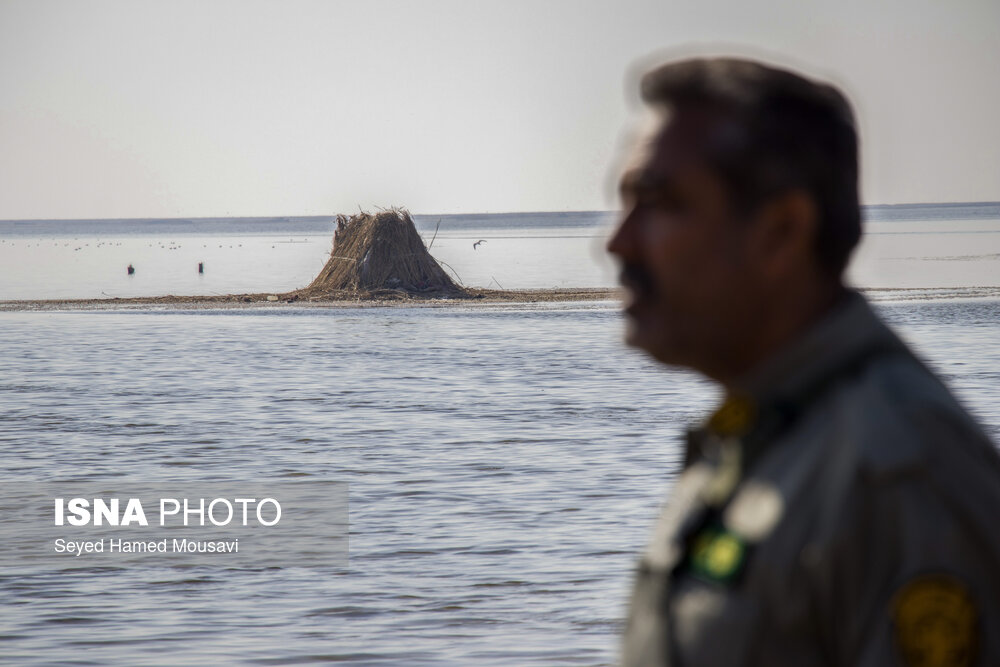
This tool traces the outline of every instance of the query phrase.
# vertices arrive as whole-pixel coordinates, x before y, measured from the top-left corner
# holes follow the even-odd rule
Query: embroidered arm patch
[[[958,578],[943,574],[924,574],[911,579],[900,588],[892,599],[891,606],[895,644],[903,663],[910,667],[964,667],[973,665],[978,645],[979,612],[966,586]]]

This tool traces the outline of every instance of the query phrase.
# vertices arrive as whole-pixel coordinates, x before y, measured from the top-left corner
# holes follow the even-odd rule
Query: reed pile
[[[362,297],[385,295],[389,293],[453,296],[462,295],[465,290],[454,283],[428,251],[417,231],[410,215],[405,209],[393,208],[373,214],[364,212],[352,216],[338,215],[330,259],[312,283],[298,293],[304,296],[317,296],[348,292]]]

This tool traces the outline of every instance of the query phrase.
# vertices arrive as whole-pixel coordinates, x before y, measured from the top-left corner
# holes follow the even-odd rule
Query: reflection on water
[[[994,286],[1000,285],[1000,220],[986,220],[883,222],[871,222],[866,225],[866,233],[857,251],[849,274],[856,285],[874,288],[948,288]]]
[[[61,570],[29,563],[0,577],[0,652],[13,664],[305,664],[338,661],[353,665],[612,665],[631,570],[664,488],[678,468],[680,432],[711,407],[716,390],[688,374],[664,370],[620,346],[620,319],[613,304],[323,311],[286,307],[265,311],[0,313],[0,474],[6,481],[113,480],[116,484],[316,478],[350,483],[350,567],[261,570],[148,567]],[[951,382],[996,437],[1000,431],[1000,301],[885,304],[878,306]]]

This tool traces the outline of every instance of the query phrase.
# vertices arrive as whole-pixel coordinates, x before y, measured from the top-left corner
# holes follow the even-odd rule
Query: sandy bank
[[[285,293],[267,293],[231,295],[134,297],[128,298],[26,300],[0,301],[0,311],[106,310],[159,308],[190,309],[260,308],[286,306],[329,308],[477,306],[490,304],[545,303],[621,300],[622,290],[614,288],[567,288],[504,290],[466,288],[461,295],[444,295],[435,293],[413,294],[404,291],[386,290],[362,293],[345,291],[307,296],[301,290]],[[1000,286],[973,286],[954,288],[860,288],[861,292],[872,302],[926,301],[965,299],[1000,299]]]
[[[223,308],[253,308],[279,306],[285,304],[313,307],[342,308],[408,306],[444,306],[498,303],[531,303],[612,300],[620,298],[621,290],[602,288],[576,288],[509,290],[494,290],[467,288],[463,294],[447,296],[433,293],[413,294],[402,291],[390,290],[362,293],[345,291],[306,296],[300,292],[197,296],[167,296],[120,298],[0,301],[0,311],[75,310],[137,309],[163,306],[186,309]]]

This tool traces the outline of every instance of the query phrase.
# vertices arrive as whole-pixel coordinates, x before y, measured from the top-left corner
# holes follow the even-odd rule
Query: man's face
[[[753,317],[754,277],[744,242],[747,221],[734,219],[724,184],[707,164],[708,148],[725,139],[726,123],[716,114],[696,108],[680,110],[662,123],[636,166],[627,172],[621,182],[624,216],[607,249],[622,262],[621,282],[630,294],[625,311],[628,321],[626,343],[644,350],[664,363],[691,367],[716,378],[739,345],[741,330]]]

